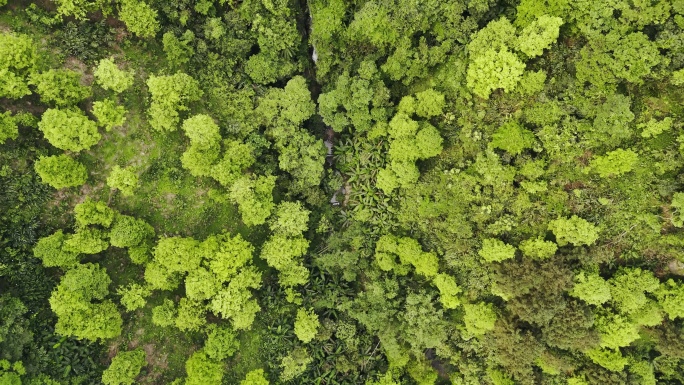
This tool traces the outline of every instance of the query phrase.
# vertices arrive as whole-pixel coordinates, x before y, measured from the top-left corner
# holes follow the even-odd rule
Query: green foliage
[[[60,283],[50,297],[50,306],[57,316],[58,320],[55,329],[57,333],[68,336],[73,336],[79,339],[99,340],[117,337],[121,333],[122,321],[115,304],[105,298],[108,293],[108,287],[111,281],[105,270],[97,265],[89,263],[80,265],[65,273]],[[90,302],[96,299],[100,302]]]
[[[106,3],[102,0],[56,0],[58,14],[61,16],[72,16],[78,19],[85,19],[88,13],[96,11]]]
[[[88,119],[80,110],[72,109],[51,109],[46,110],[37,126],[42,131],[48,141],[54,146],[63,150],[78,152],[82,150],[87,150],[100,141],[101,137],[97,129],[96,123]]]
[[[318,315],[311,309],[301,308],[297,310],[297,314],[294,326],[294,332],[299,340],[305,343],[309,343],[315,338],[320,325]]]
[[[175,326],[182,331],[199,331],[206,323],[205,309],[202,303],[185,298],[181,298],[178,305],[175,321]]]
[[[133,217],[119,214],[117,215],[109,234],[111,245],[117,247],[132,247],[140,245],[146,238],[154,236],[154,230],[148,223],[141,219],[137,219]]]
[[[16,120],[12,116],[9,111],[4,113],[0,113],[0,144],[2,144],[8,139],[16,139],[19,133],[18,130],[18,126]]]
[[[600,305],[612,299],[611,292],[611,286],[602,277],[595,273],[588,274],[583,271],[575,276],[575,285],[569,294],[582,300],[591,305]]]
[[[424,252],[417,241],[408,237],[398,237],[391,235],[384,235],[377,241],[375,252],[375,259],[378,265],[382,270],[389,271],[394,270],[396,274],[404,275],[408,272],[407,266],[413,266],[416,270],[416,272],[428,278],[432,278],[437,275],[439,266],[437,257],[434,252]],[[400,262],[395,261],[397,256]]]
[[[641,32],[628,33],[623,35],[616,31],[612,31],[605,35],[595,33],[589,43],[580,50],[580,59],[576,62],[577,74],[577,80],[583,83],[588,82],[597,87],[602,88],[622,80],[632,83],[640,84],[647,76],[651,74],[652,68],[661,62],[661,57],[655,43],[649,40],[648,36]]]
[[[4,31],[0,35],[0,69],[8,70],[15,74],[25,74],[33,69],[36,64],[38,57],[36,44],[28,35],[8,33]]]
[[[106,58],[99,61],[97,68],[93,72],[96,82],[106,90],[111,90],[117,93],[124,92],[132,86],[134,82],[134,73],[130,71],[121,70],[112,58]]]
[[[659,282],[652,272],[643,270],[639,268],[621,268],[609,281],[611,294],[613,303],[617,309],[624,313],[631,313],[644,307],[647,302],[647,298],[644,293],[646,292],[651,293],[658,289]]]
[[[117,292],[121,297],[121,303],[125,308],[129,312],[142,308],[146,305],[146,298],[150,296],[151,292],[148,288],[142,285],[136,283],[132,283],[127,286],[118,288]]]
[[[86,182],[88,175],[85,166],[65,154],[54,156],[42,156],[35,162],[34,167],[35,171],[41,178],[43,182],[57,189],[82,185]]]
[[[465,326],[465,330],[468,335],[476,337],[481,336],[494,329],[497,318],[493,305],[485,303],[476,303],[474,304],[463,304],[464,313],[463,320]]]
[[[534,259],[540,259],[538,260],[547,259],[553,257],[556,253],[559,247],[553,242],[543,240],[540,236],[536,238],[533,238],[522,241],[519,245],[519,249],[522,251],[523,255],[527,256]]]
[[[194,50],[191,44],[195,38],[194,34],[191,30],[187,30],[181,37],[180,39],[172,32],[166,32],[163,36],[162,40],[168,63],[171,68],[178,68],[188,62],[194,53]]]
[[[12,364],[8,360],[0,360],[0,384],[5,385],[21,385],[22,383],[21,376],[25,375],[26,371],[21,361],[17,361]]]
[[[458,295],[463,291],[457,284],[455,279],[448,274],[440,273],[433,279],[433,283],[438,289],[440,293],[440,301],[445,309],[456,309],[461,303]]]
[[[594,225],[583,219],[575,215],[570,218],[559,218],[550,222],[548,226],[548,229],[553,232],[556,237],[556,242],[559,246],[563,246],[569,243],[576,246],[583,245],[592,245],[598,238],[598,230]]]
[[[110,188],[119,190],[123,196],[132,196],[139,184],[137,175],[132,167],[124,168],[117,165],[113,166],[109,176],[107,178],[107,184]]]
[[[83,228],[79,228],[76,233],[72,235],[64,242],[64,246],[69,250],[79,253],[88,254],[97,254],[109,247],[109,243],[104,239],[105,235],[100,229],[85,227]]]
[[[592,361],[601,366],[607,369],[615,372],[622,371],[628,363],[628,359],[622,356],[621,351],[616,351],[605,349],[596,348],[591,350],[587,351],[587,355]]]
[[[270,228],[273,233],[288,236],[294,237],[301,234],[307,230],[310,212],[304,208],[301,202],[281,202],[276,209],[274,218],[270,225]]]
[[[223,318],[232,320],[233,327],[237,330],[249,329],[252,325],[257,314],[261,309],[249,290],[250,289],[258,289],[261,285],[261,273],[252,267],[248,267],[232,278],[227,287],[223,287],[211,301],[209,308],[214,312]]]
[[[684,150],[681,119],[684,57],[684,2],[661,0],[619,1],[557,0],[502,2],[479,0],[372,1],[312,0],[304,3],[268,0],[220,1],[57,0],[52,4],[10,4],[0,10],[0,227],[0,309],[0,362],[0,376],[37,384],[100,384],[107,345],[116,350],[144,346],[150,365],[126,383],[270,383],[325,384],[430,384],[448,381],[466,384],[649,384],[683,382],[681,259],[684,200],[679,173]],[[86,186],[55,191],[40,178],[57,184]],[[10,368],[18,359],[26,366],[26,375]]]
[[[638,161],[638,154],[631,150],[618,149],[608,153],[604,156],[596,156],[592,161],[590,167],[591,171],[595,172],[603,178],[620,176],[633,170]]]
[[[307,367],[313,360],[307,351],[303,348],[297,348],[282,358],[281,365],[280,365],[282,369],[280,377],[281,381],[289,381],[294,379],[301,375],[305,371]]]
[[[678,192],[673,194],[670,205],[675,209],[675,211],[672,216],[670,220],[674,227],[684,227],[684,193]]]
[[[534,21],[525,27],[521,32],[516,43],[517,49],[529,57],[536,57],[542,54],[544,49],[548,49],[559,37],[559,29],[563,22],[562,18],[544,15],[539,17]]]
[[[103,372],[102,379],[103,384],[108,385],[131,385],[135,383],[135,379],[146,364],[146,353],[141,349],[131,350],[133,351],[120,352],[113,358],[109,367]]]
[[[211,175],[213,169],[211,164],[215,163],[219,155],[221,137],[219,132],[219,128],[210,116],[206,115],[196,115],[183,122],[182,128],[185,133],[190,139],[190,145],[185,153],[181,157],[182,166],[187,169],[195,176],[204,176]]]
[[[280,147],[279,168],[293,175],[294,181],[292,188],[294,191],[303,192],[310,188],[318,186],[323,175],[324,167],[323,160],[327,151],[322,141],[309,134],[303,130],[298,130]]]
[[[152,320],[153,324],[164,327],[174,325],[177,315],[177,311],[174,302],[168,299],[164,299],[163,303],[159,306],[155,306],[152,310]]]
[[[22,77],[7,69],[0,68],[0,96],[12,99],[20,99],[25,96],[31,94],[31,92],[26,81]]]
[[[148,112],[150,119],[150,124],[155,130],[162,131],[175,131],[180,121],[180,117],[179,112],[188,110],[188,103],[199,100],[203,94],[202,90],[199,87],[199,83],[190,76],[181,72],[172,75],[158,76],[153,75],[148,78],[147,83],[151,96],[151,103]]]
[[[45,267],[55,267],[70,268],[75,266],[79,263],[80,259],[79,253],[69,248],[65,245],[65,241],[70,238],[61,231],[63,230],[59,230],[51,235],[40,239],[35,246],[33,251],[35,257],[40,259]]]
[[[107,100],[93,102],[92,113],[98,121],[99,126],[104,127],[106,131],[111,131],[112,128],[122,126],[126,120],[126,111],[124,107],[116,104],[116,102],[110,99]]]
[[[416,93],[416,100],[415,111],[418,116],[426,118],[430,118],[441,115],[446,105],[445,98],[443,94],[433,89],[429,89],[424,91]]]
[[[99,225],[109,229],[114,219],[116,212],[112,209],[108,207],[106,203],[99,201],[94,201],[88,197],[82,202],[76,205],[74,208],[75,219],[78,226],[83,227],[90,225]]]
[[[0,328],[0,359],[16,360],[21,358],[25,347],[30,346],[29,344],[33,341],[33,334],[25,314],[28,312],[28,309],[19,299],[8,294],[0,295]]]
[[[621,315],[608,313],[599,315],[596,320],[596,328],[600,336],[600,346],[615,350],[621,347],[624,347],[639,339],[639,326],[626,317]]]
[[[81,74],[75,71],[64,69],[52,69],[45,72],[31,75],[30,84],[35,85],[37,93],[40,95],[42,101],[46,103],[53,103],[61,107],[73,105],[91,96],[92,92],[90,87],[81,85]]]
[[[368,79],[353,77],[348,73],[344,73],[337,78],[334,89],[320,95],[318,99],[319,113],[326,124],[331,126],[336,132],[340,132],[350,127],[361,132],[370,130],[375,123],[385,122],[389,116],[389,92],[382,82],[372,82]]]
[[[268,265],[276,269],[281,273],[280,278],[280,285],[287,287],[292,287],[297,285],[306,284],[309,273],[302,263],[301,258],[306,252],[309,246],[309,242],[301,236],[293,237],[288,237],[284,235],[274,235],[267,240],[264,244],[261,251],[260,257],[266,261]]]
[[[158,242],[154,250],[154,260],[170,272],[189,272],[198,268],[201,262],[202,256],[198,248],[199,242],[191,238],[175,237],[170,237],[166,238],[161,238]]]
[[[655,292],[658,302],[662,308],[667,314],[672,321],[676,318],[684,318],[684,285],[671,279],[670,279],[662,284],[660,286]]]
[[[265,223],[275,206],[273,202],[272,191],[275,186],[276,177],[272,176],[267,176],[251,177],[243,176],[234,183],[230,189],[230,199],[237,204],[242,217],[243,222],[248,226],[255,226]]]
[[[187,385],[221,385],[224,374],[224,368],[222,363],[211,359],[203,351],[199,351],[192,354],[186,363],[187,378],[184,383]]]
[[[253,165],[256,161],[253,148],[250,144],[241,142],[236,140],[226,140],[224,143],[224,155],[218,162],[211,167],[210,175],[225,187],[229,187],[240,178],[245,170]]]
[[[160,28],[157,11],[144,2],[137,0],[123,0],[121,2],[118,16],[120,20],[124,22],[129,31],[141,38],[146,38],[153,37]]]
[[[503,48],[497,51],[490,49],[476,56],[468,67],[467,78],[467,84],[474,94],[484,99],[488,99],[492,91],[502,88],[505,93],[514,90],[521,79],[524,71],[525,66],[514,53],[510,52],[507,48]]]
[[[518,155],[525,149],[532,148],[535,143],[535,138],[534,133],[525,129],[518,123],[514,121],[512,121],[503,125],[493,134],[491,143],[492,147],[501,149],[513,155]]]
[[[671,117],[667,117],[662,120],[658,121],[654,119],[650,119],[648,122],[640,124],[636,127],[642,129],[641,136],[645,138],[657,137],[659,135],[664,132],[670,131],[672,128],[673,121]]]
[[[515,247],[507,244],[500,240],[492,238],[488,238],[483,240],[481,249],[478,251],[478,255],[488,262],[500,262],[509,259],[514,258],[516,249]]]
[[[222,327],[214,325],[209,325],[209,330],[203,350],[207,355],[210,358],[217,361],[222,361],[229,357],[233,356],[238,351],[239,343],[237,340],[237,333],[229,327]]]
[[[240,385],[269,385],[269,382],[264,373],[264,369],[256,369],[247,373],[244,380],[240,381]]]

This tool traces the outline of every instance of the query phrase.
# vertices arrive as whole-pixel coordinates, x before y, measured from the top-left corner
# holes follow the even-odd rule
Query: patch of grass
[[[145,307],[125,316],[124,327],[122,335],[110,344],[110,350],[129,350],[141,347],[145,352],[148,365],[144,368],[136,383],[141,384],[167,384],[180,377],[185,376],[185,362],[193,352],[202,346],[203,336],[199,333],[182,332],[174,327],[160,327],[152,323],[152,308],[162,303],[165,298],[169,298],[173,295],[169,293],[158,293],[151,297]]]

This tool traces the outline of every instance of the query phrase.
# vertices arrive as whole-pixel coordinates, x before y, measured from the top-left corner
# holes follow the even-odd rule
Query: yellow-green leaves
[[[269,385],[269,382],[265,376],[263,369],[256,369],[247,373],[246,377],[240,383],[240,385]]]
[[[489,331],[493,330],[497,319],[496,313],[492,304],[481,302],[482,303],[468,304],[464,304],[463,307],[465,312],[463,319],[465,326],[465,331],[471,336],[478,337],[483,335]]]
[[[638,154],[632,150],[617,149],[617,150],[609,152],[603,156],[597,156],[592,160],[588,171],[590,170],[596,173],[603,178],[614,177],[618,177],[633,170],[639,159]]]
[[[506,92],[512,91],[516,86],[522,77],[526,65],[513,53],[505,47],[499,50],[488,49],[474,57],[468,67],[467,74],[467,86],[478,96],[487,100],[493,90],[502,89]]]
[[[44,133],[45,137],[52,145],[63,150],[76,152],[89,149],[100,141],[101,136],[97,129],[96,123],[88,119],[80,110],[74,109],[58,109],[50,108],[43,113],[41,120],[38,124],[38,128]]]
[[[305,309],[302,308],[298,309],[294,327],[294,332],[298,339],[304,343],[308,343],[312,341],[316,335],[317,331],[320,326],[320,323],[316,314],[312,309]]]
[[[254,226],[263,224],[270,215],[275,205],[273,202],[272,191],[275,186],[276,176],[263,176],[255,177],[243,176],[236,181],[230,188],[230,199],[237,204],[242,217],[243,222],[248,226]]]
[[[575,285],[569,294],[582,300],[591,305],[600,305],[608,301],[612,298],[611,296],[610,285],[601,277],[596,273],[589,273],[581,272],[575,276]]]
[[[525,58],[529,58],[541,55],[544,49],[548,48],[557,40],[562,19],[543,15],[528,25],[518,34],[515,27],[504,17],[498,20],[490,22],[486,27],[478,31],[468,46],[470,58],[466,78],[468,87],[479,97],[487,99],[494,90],[502,89],[506,92],[512,91],[522,79],[525,65],[515,51],[521,52]],[[528,87],[525,93],[531,93],[540,90],[540,86]],[[544,80],[543,74],[539,73],[535,80]]]
[[[440,301],[445,309],[454,309],[458,307],[461,302],[458,296],[462,290],[458,286],[455,279],[450,275],[443,273],[439,273],[433,280],[433,284],[437,287],[440,293]]]
[[[123,196],[132,196],[139,185],[138,176],[132,167],[122,168],[116,164],[112,169],[109,176],[107,178],[107,185],[112,189],[118,189]]]
[[[655,292],[659,304],[667,314],[670,320],[673,320],[677,318],[684,318],[684,285],[680,282],[676,282],[672,279],[669,280],[661,285]]]
[[[97,67],[94,71],[93,74],[98,84],[107,90],[111,90],[117,93],[123,92],[132,86],[134,81],[134,73],[130,71],[121,70],[114,61],[112,57],[100,60]]]
[[[192,354],[186,362],[186,367],[187,377],[185,381],[185,385],[217,385],[221,384],[224,373],[224,365],[221,361],[210,359],[204,351],[200,350]]]
[[[393,270],[400,275],[404,275],[408,272],[407,267],[412,266],[415,268],[417,273],[429,278],[437,276],[439,266],[437,256],[431,252],[424,252],[418,242],[414,239],[407,237],[398,237],[391,235],[384,235],[377,241],[375,255],[376,261],[381,269],[387,271]]]
[[[108,287],[111,281],[105,270],[98,265],[89,263],[80,265],[66,272],[61,281],[50,297],[50,306],[57,316],[58,320],[55,329],[60,334],[73,336],[79,339],[85,338],[94,341],[100,339],[109,339],[120,335],[123,322],[115,304],[110,300],[104,300],[108,293]],[[99,302],[91,302],[96,299]]]
[[[594,225],[583,219],[575,215],[570,218],[561,218],[551,221],[548,226],[548,229],[552,231],[556,237],[556,242],[560,247],[570,243],[576,246],[583,245],[590,245],[598,240],[598,229]]]
[[[501,149],[513,155],[517,155],[527,148],[532,148],[535,142],[535,138],[534,133],[524,128],[517,121],[509,121],[498,128],[496,132],[493,134],[491,143],[492,147]]]
[[[514,258],[516,249],[514,246],[507,244],[500,240],[493,238],[489,238],[483,240],[481,249],[478,251],[478,255],[488,262],[500,262],[509,259]]]
[[[133,385],[137,376],[146,364],[146,355],[142,348],[130,351],[120,352],[113,358],[109,367],[102,373],[102,382],[106,385]]]
[[[561,18],[544,15],[541,16],[524,28],[518,37],[517,44],[518,50],[522,52],[530,58],[538,56],[542,54],[544,49],[548,48],[558,39],[559,33],[559,29],[563,22]]]
[[[62,230],[58,230],[53,234],[38,240],[33,250],[34,256],[42,261],[43,265],[46,267],[55,267],[70,268],[75,266],[80,262],[79,253],[76,251],[72,250],[65,246],[65,242],[69,236],[64,234]]]
[[[61,189],[67,187],[80,186],[86,182],[88,175],[85,167],[79,162],[64,154],[55,156],[42,156],[35,162],[34,167],[35,171],[41,178],[43,182],[57,189]]]
[[[537,238],[533,238],[522,241],[518,246],[519,248],[525,256],[536,259],[546,259],[554,256],[558,248],[556,244],[553,242],[543,240],[540,236]]]
[[[123,0],[121,3],[119,13],[119,19],[125,23],[129,31],[141,38],[153,37],[160,28],[157,11],[143,1],[135,0]]]
[[[172,131],[176,130],[180,120],[179,112],[188,110],[188,103],[199,100],[203,93],[199,87],[199,83],[190,76],[181,72],[172,75],[160,76],[153,75],[146,81],[151,95],[151,103],[148,112],[150,119],[150,125],[155,129],[161,131]]]
[[[122,106],[118,105],[114,100],[108,99],[101,101],[97,101],[93,103],[92,112],[98,121],[98,125],[105,128],[106,131],[110,131],[112,128],[123,125],[126,119],[126,109]]]
[[[30,78],[30,84],[35,85],[37,93],[40,95],[42,103],[53,103],[58,106],[71,106],[91,96],[92,92],[90,87],[81,85],[81,73],[66,69],[51,69],[45,72],[33,74]]]

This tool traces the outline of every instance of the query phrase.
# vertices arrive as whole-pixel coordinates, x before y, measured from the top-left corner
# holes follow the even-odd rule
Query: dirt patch
[[[154,344],[146,344],[141,347],[146,352],[146,359],[149,365],[157,367],[163,369],[168,369],[167,353],[161,354],[157,354],[156,348]]]
[[[82,74],[81,80],[81,84],[85,86],[92,86],[94,79],[93,74],[89,70],[88,66],[82,61],[77,58],[72,56],[66,59],[64,67],[68,69],[76,71]]]
[[[109,346],[107,354],[108,362],[112,362],[110,361],[118,354],[119,350],[119,343],[117,342],[115,343],[113,343]]]

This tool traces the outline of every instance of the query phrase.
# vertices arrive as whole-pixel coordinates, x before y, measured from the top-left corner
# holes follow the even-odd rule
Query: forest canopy
[[[174,0],[0,0],[0,385],[263,385],[274,384],[331,385],[647,385],[684,383],[684,176],[684,3],[680,0]]]

